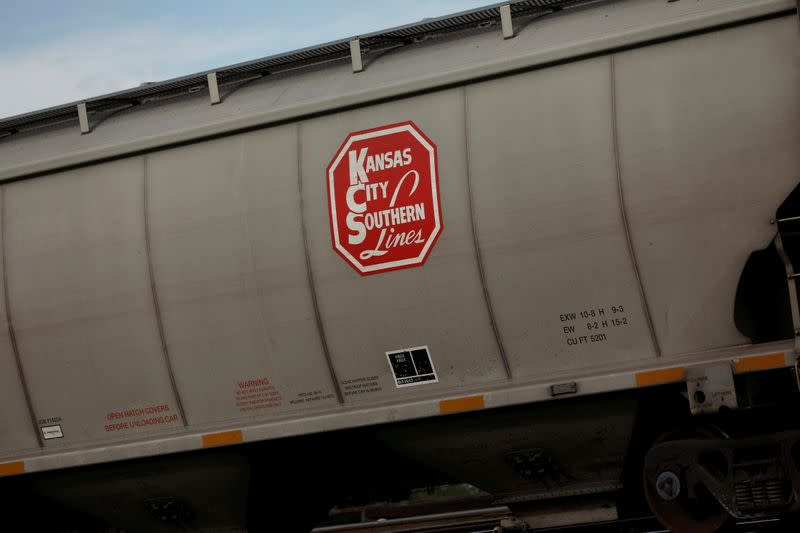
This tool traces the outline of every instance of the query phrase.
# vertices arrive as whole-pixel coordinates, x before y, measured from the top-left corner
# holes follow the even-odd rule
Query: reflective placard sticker
[[[439,382],[427,346],[421,346],[387,352],[387,357],[395,379],[395,383],[398,388],[403,387]]]

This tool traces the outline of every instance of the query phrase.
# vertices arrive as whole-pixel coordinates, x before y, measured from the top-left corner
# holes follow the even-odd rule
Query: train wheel
[[[691,488],[686,486],[684,474],[686,464],[660,464],[654,468],[644,472],[644,493],[650,509],[664,526],[677,533],[713,533],[719,531],[730,518],[729,514],[702,484]],[[710,432],[702,430],[688,430],[690,431],[668,433],[663,435],[653,443],[653,446],[669,441],[683,439],[712,438],[713,436]]]

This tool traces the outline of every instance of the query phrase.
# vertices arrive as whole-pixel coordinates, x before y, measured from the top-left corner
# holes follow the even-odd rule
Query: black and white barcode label
[[[420,346],[418,347],[409,348],[387,352],[388,361],[394,376],[397,388],[439,382],[427,346]]]

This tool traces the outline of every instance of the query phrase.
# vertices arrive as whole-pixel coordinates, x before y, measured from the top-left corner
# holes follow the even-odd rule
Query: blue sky
[[[493,3],[493,0],[307,0],[303,2],[254,0],[139,0],[135,2],[111,0],[0,0],[0,67],[4,80],[0,94],[0,118],[136,86],[145,81],[156,81],[412,22]]]

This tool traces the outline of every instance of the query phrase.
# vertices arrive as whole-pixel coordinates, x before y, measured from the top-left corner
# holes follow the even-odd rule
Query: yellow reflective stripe
[[[661,369],[652,371],[640,372],[636,374],[636,383],[638,387],[651,386],[661,384],[681,381],[685,380],[685,369],[682,367],[675,367],[673,368]]]
[[[21,474],[25,472],[25,467],[23,461],[19,461],[15,462],[5,463],[0,463],[0,477],[7,476],[16,475]]]
[[[477,395],[440,401],[439,405],[441,414],[448,414],[483,409],[485,406],[484,395]]]
[[[243,435],[241,430],[237,430],[231,431],[202,435],[202,443],[204,448],[221,446],[239,443],[243,441]]]
[[[734,369],[736,373],[743,373],[778,368],[786,366],[785,357],[785,353],[776,353],[756,356],[746,357],[734,361]]]

